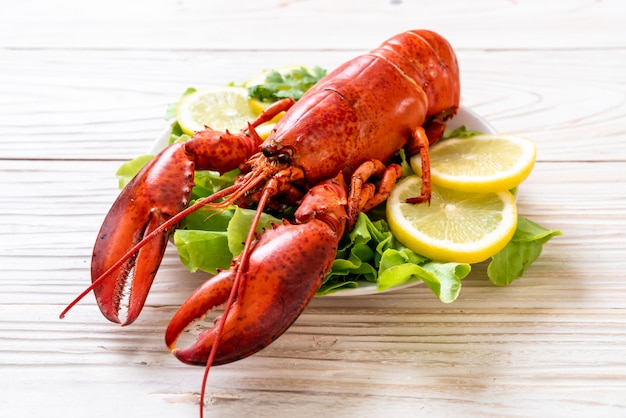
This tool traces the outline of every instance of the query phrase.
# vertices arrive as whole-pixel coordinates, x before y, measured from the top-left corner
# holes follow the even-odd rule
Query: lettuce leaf
[[[252,224],[256,211],[249,209],[244,209],[237,207],[235,211],[232,219],[229,223],[227,228],[228,240],[228,248],[234,256],[238,255],[243,250],[244,244]],[[271,227],[271,224],[281,224],[281,220],[269,214],[263,213],[260,218],[259,224],[257,225],[256,232],[261,233],[266,228]]]
[[[517,229],[512,239],[501,251],[493,256],[491,261],[488,266],[487,273],[490,280],[497,285],[508,285],[523,275],[525,271],[540,255],[544,244],[554,237],[563,234],[558,230],[549,230],[522,216],[518,216],[518,222]]]
[[[358,287],[359,281],[367,281],[376,283],[378,292],[391,288],[418,281],[424,282],[442,302],[448,303],[456,300],[461,288],[461,280],[467,276],[471,269],[470,264],[436,262],[417,254],[400,243],[391,233],[385,220],[381,219],[373,221],[366,214],[360,213],[353,230],[344,236],[331,270],[317,294],[326,295],[342,289]]]
[[[184,219],[174,233],[174,243],[177,248],[181,262],[189,271],[194,272],[201,270],[213,274],[219,269],[226,269],[230,266],[231,260],[241,252],[255,213],[253,210],[234,207],[226,210],[203,208],[191,214]],[[279,219],[267,214],[263,214],[257,229],[258,233],[273,223],[280,223]]]
[[[305,66],[291,70],[285,74],[275,70],[268,72],[266,79],[263,84],[255,85],[248,87],[248,93],[250,98],[256,99],[267,103],[271,103],[281,99],[289,97],[295,100],[299,100],[306,91],[307,91],[322,78],[326,75],[326,70],[319,67],[314,67],[310,72]]]
[[[233,184],[240,170],[236,169],[221,175],[217,172],[208,170],[196,170],[194,174],[194,186],[191,193],[191,200],[193,200],[209,196]]]
[[[178,251],[181,262],[189,271],[194,272],[201,270],[215,275],[218,269],[228,269],[234,254],[229,250],[227,228],[234,215],[235,209],[219,210],[203,207],[183,219],[173,235],[173,241]]]
[[[451,138],[467,138],[472,136],[479,135],[483,134],[483,132],[476,130],[468,130],[465,125],[463,125],[453,130],[447,130],[444,134],[440,140],[443,140]]]
[[[118,179],[118,185],[119,189],[123,189],[132,179],[155,155],[151,155],[147,154],[146,155],[142,155],[124,163],[120,166],[116,172],[116,175]]]
[[[228,249],[228,238],[226,232],[197,230],[176,229],[174,235],[174,243],[177,248],[181,262],[189,271],[194,272],[201,270],[212,274],[216,274],[218,269],[227,269],[230,265],[233,255]]]
[[[192,87],[188,87],[182,94],[179,99],[178,101],[174,102],[168,104],[164,117],[165,120],[173,120],[176,118],[177,114],[177,108],[179,103],[181,99],[188,95],[197,91],[197,89]]]

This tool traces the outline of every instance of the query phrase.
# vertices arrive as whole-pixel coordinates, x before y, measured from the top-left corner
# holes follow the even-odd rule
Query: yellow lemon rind
[[[532,141],[518,136],[497,134],[491,134],[475,136],[471,138],[451,138],[435,145],[431,149],[431,178],[434,185],[455,190],[480,193],[500,192],[513,189],[518,186],[529,176],[533,169],[536,157],[536,147]],[[462,174],[450,174],[438,168],[439,164],[437,159],[442,150],[453,149],[465,141],[481,141],[498,140],[498,138],[517,144],[522,152],[513,165],[490,174],[484,174],[474,175],[466,173]],[[410,163],[416,174],[421,172],[419,156],[413,156]],[[447,161],[450,164],[460,164],[464,162]]]
[[[412,250],[417,253],[434,260],[448,262],[457,262],[473,264],[487,260],[501,250],[511,239],[516,230],[517,222],[517,209],[514,196],[509,191],[493,193],[503,202],[502,219],[497,229],[480,240],[471,244],[450,242],[433,238],[412,226],[409,222],[397,221],[404,219],[400,205],[409,205],[399,201],[398,197],[410,182],[417,182],[414,178],[419,176],[412,176],[398,183],[389,199],[387,207],[387,219],[391,231],[398,240]],[[417,183],[421,185],[419,178]]]

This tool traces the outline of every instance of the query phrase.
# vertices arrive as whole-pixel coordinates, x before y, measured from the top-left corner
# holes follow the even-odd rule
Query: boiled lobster
[[[214,131],[209,127],[195,134],[188,142],[170,145],[144,167],[121,193],[106,217],[95,244],[92,262],[92,284],[73,304],[93,288],[101,312],[110,320],[125,325],[134,321],[140,313],[166,247],[170,233],[184,216],[204,205],[219,209],[233,205],[256,206],[257,214],[241,254],[234,259],[229,270],[220,272],[197,290],[178,310],[166,331],[166,344],[181,361],[209,366],[230,362],[254,353],[271,343],[289,327],[311,300],[331,266],[342,232],[353,225],[360,211],[366,211],[385,201],[401,171],[400,166],[389,162],[403,147],[408,155],[421,154],[423,183],[421,194],[411,202],[429,201],[430,193],[428,147],[442,136],[447,119],[455,114],[459,105],[460,87],[457,59],[448,42],[438,34],[424,30],[412,30],[393,37],[372,51],[349,61],[324,77],[297,102],[287,99],[277,102],[268,108],[243,131],[236,133]],[[241,174],[233,185],[187,208],[195,170],[229,171],[239,167]],[[187,327],[215,307],[224,304],[224,312],[213,327],[204,331],[189,348],[176,348],[176,341]],[[286,220],[259,235],[254,232],[262,210],[280,207],[299,204],[294,221]],[[264,142],[254,129],[283,110],[288,111]]]

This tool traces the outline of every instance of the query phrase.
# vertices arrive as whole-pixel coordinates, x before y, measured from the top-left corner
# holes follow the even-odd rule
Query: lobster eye
[[[293,154],[293,149],[289,147],[286,147],[281,149],[277,156],[277,161],[282,164],[286,164],[290,162]]]
[[[276,153],[276,148],[274,145],[270,145],[268,144],[262,148],[262,152],[265,157],[269,159],[270,158],[274,157]]]

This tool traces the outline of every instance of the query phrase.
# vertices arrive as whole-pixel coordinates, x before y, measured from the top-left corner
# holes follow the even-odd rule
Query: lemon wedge
[[[227,130],[238,131],[247,127],[247,123],[255,119],[257,115],[250,106],[247,90],[241,87],[217,86],[194,92],[182,98],[177,107],[177,120],[182,129],[186,134],[191,135],[207,126],[220,131]]]
[[[420,195],[422,181],[420,176],[414,175],[402,180],[396,185],[387,201],[387,219],[391,231],[399,241],[415,252],[435,260],[470,263],[476,263],[486,260],[502,249],[512,238],[517,226],[517,210],[514,196],[508,191],[492,193],[469,193],[443,188],[433,185],[430,203],[413,204],[407,203],[405,199]]]
[[[514,188],[524,181],[533,169],[536,157],[536,148],[534,142],[528,139],[514,135],[494,134],[487,134],[463,138],[452,138],[441,141],[430,148],[431,173],[432,183],[439,186],[461,191],[486,193],[510,190]],[[421,166],[420,155],[411,158],[411,166],[416,173],[421,172]]]

